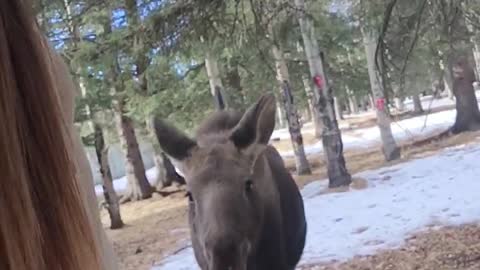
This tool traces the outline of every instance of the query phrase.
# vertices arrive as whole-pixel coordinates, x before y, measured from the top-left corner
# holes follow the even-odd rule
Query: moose
[[[202,270],[294,270],[301,257],[305,243],[307,227],[302,198],[298,188],[276,149],[268,144],[275,125],[275,96],[268,94],[263,96],[243,114],[225,110],[215,112],[200,124],[193,139],[182,133],[158,117],[154,117],[152,123],[156,135],[163,150],[173,159],[185,176],[189,209],[190,234],[196,260]]]

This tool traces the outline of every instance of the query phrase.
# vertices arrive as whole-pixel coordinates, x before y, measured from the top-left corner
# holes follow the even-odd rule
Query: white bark
[[[413,112],[416,114],[418,114],[423,113],[423,109],[422,105],[421,100],[418,94],[414,94],[412,97],[412,101],[413,101],[414,108]]]
[[[323,124],[322,118],[319,116],[317,107],[315,101],[314,95],[314,91],[312,88],[312,83],[311,81],[306,74],[302,74],[302,80],[306,94],[309,108],[312,114],[315,133],[316,138],[321,138],[322,136]],[[304,53],[304,49],[300,43],[301,42],[297,42],[297,51],[299,54]]]
[[[473,54],[475,62],[475,66],[476,76],[477,81],[479,80],[480,76],[480,47],[478,43],[476,42],[474,42]]]
[[[209,81],[211,93],[212,97],[214,97],[217,109],[223,109],[222,107],[228,108],[228,99],[225,92],[224,87],[222,83],[218,67],[218,63],[216,59],[212,53],[208,50],[205,57],[205,63],[207,74]],[[217,94],[220,93],[220,98],[223,100],[219,102]],[[223,101],[223,105],[221,104]]]
[[[359,109],[357,97],[356,97],[351,89],[350,89],[347,84],[346,89],[346,90],[348,97],[348,103],[350,110],[351,114],[357,114],[359,113]]]
[[[367,59],[368,70],[371,88],[375,103],[377,119],[377,123],[380,130],[383,147],[384,156],[387,161],[398,159],[400,156],[400,151],[393,136],[390,124],[390,119],[386,111],[386,103],[384,102],[384,106],[377,106],[385,100],[381,76],[376,67],[375,56],[377,45],[377,36],[375,32],[367,30],[362,31]]]
[[[324,69],[323,60],[320,54],[320,49],[316,39],[317,37],[313,24],[310,18],[306,16],[305,11],[306,9],[304,0],[295,0],[295,4],[298,10],[298,18],[302,34],[303,44],[304,44],[306,56],[308,60],[311,77],[316,80],[314,95],[316,104],[318,104],[318,114],[322,117],[323,123],[323,132],[322,141],[326,159],[329,182],[330,187],[348,186],[351,182],[351,177],[345,165],[345,161],[343,155],[343,144],[335,113],[333,95],[329,86],[327,78]]]
[[[278,119],[278,122],[281,128],[285,127],[284,112],[281,104],[280,99],[276,99],[277,114],[276,115]]]
[[[283,97],[284,101],[284,107],[292,144],[294,151],[296,164],[297,174],[307,174],[311,173],[310,166],[305,153],[298,112],[293,103],[291,95],[289,74],[287,65],[283,55],[283,51],[279,49],[276,45],[272,45],[272,53],[275,59],[275,64],[277,73],[277,77],[280,87],[280,93]]]
[[[336,115],[337,120],[343,120],[343,111],[339,101],[337,97],[334,97],[334,107]]]
[[[447,74],[450,72],[447,72],[444,77],[444,82],[445,88],[447,92],[448,98],[452,100],[454,99],[454,94],[453,92],[451,83],[449,82],[449,78],[451,82],[451,78],[449,76],[448,78],[446,77],[451,75]]]

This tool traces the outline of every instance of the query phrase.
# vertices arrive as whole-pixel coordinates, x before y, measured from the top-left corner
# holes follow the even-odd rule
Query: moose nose
[[[236,242],[233,237],[221,237],[223,238],[218,238],[207,241],[205,241],[205,246],[207,250],[208,256],[210,261],[211,269],[216,270],[233,270],[235,265],[240,258],[240,250],[239,243]]]

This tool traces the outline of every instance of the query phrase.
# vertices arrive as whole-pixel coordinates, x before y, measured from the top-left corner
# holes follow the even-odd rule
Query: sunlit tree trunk
[[[336,115],[336,117],[338,120],[342,120],[344,119],[343,114],[343,109],[338,98],[336,97],[334,97],[334,107]]]
[[[377,35],[373,31],[364,29],[362,32],[364,40],[367,59],[368,70],[371,88],[374,99],[376,109],[377,123],[380,130],[383,147],[384,158],[388,161],[394,160],[400,158],[400,149],[397,145],[393,136],[390,124],[390,116],[387,114],[386,105],[381,75],[377,69],[375,61],[375,54],[377,46]]]
[[[154,161],[158,172],[157,174],[157,178],[154,185],[158,191],[159,190],[170,186],[174,183],[178,185],[185,185],[185,179],[177,173],[174,166],[166,154],[160,151],[156,150],[155,151]]]
[[[319,111],[318,106],[315,102],[315,99],[312,87],[312,82],[308,77],[306,74],[302,74],[302,80],[306,94],[308,103],[309,109],[311,112],[313,119],[312,123],[313,121],[315,132],[315,137],[317,138],[321,138],[322,136],[323,126],[323,122],[322,118],[318,112]],[[300,53],[304,53],[304,49],[300,43],[299,41],[297,44],[297,51]]]
[[[121,143],[122,150],[125,156],[125,169],[127,181],[127,189],[120,202],[132,201],[150,198],[152,195],[153,189],[147,179],[144,165],[139,146],[135,132],[133,120],[126,115],[125,106],[126,98],[125,100],[124,86],[119,75],[120,71],[116,51],[108,55],[106,78],[109,85],[111,94],[115,97],[112,104],[117,132]],[[104,23],[104,32],[108,34],[112,31],[110,22]]]
[[[357,98],[351,89],[347,86],[346,85],[346,90],[348,97],[348,101],[351,114],[357,114],[359,113],[358,102]]]
[[[276,112],[277,121],[280,127],[283,128],[285,127],[285,121],[284,119],[286,118],[285,113],[283,109],[282,102],[279,100],[282,100],[278,98],[277,97],[276,102],[277,114]]]
[[[473,69],[470,65],[465,57],[459,57],[455,62],[451,70],[453,81],[453,90],[456,101],[456,109],[457,113],[455,122],[451,130],[454,133],[459,133],[465,131],[469,131],[478,130],[480,127],[480,114],[478,104],[473,85],[475,78],[475,74]]]
[[[205,58],[205,63],[207,74],[209,81],[211,93],[214,99],[214,103],[217,110],[221,110],[229,107],[229,102],[222,83],[218,67],[218,63],[212,52],[209,50],[207,50]]]
[[[99,124],[95,124],[94,127],[95,147],[97,159],[98,163],[100,167],[100,173],[102,178],[102,182],[103,192],[106,204],[107,211],[109,215],[111,223],[110,228],[113,229],[117,229],[122,228],[124,224],[121,218],[120,211],[119,200],[117,195],[114,189],[113,181],[108,159],[108,148],[105,143],[103,131]]]
[[[310,166],[305,153],[298,112],[293,99],[292,91],[289,77],[288,68],[281,49],[276,46],[278,45],[272,45],[272,53],[275,59],[276,70],[277,72],[277,77],[280,87],[280,93],[283,98],[283,103],[292,144],[295,156],[297,174],[302,175],[311,173]]]
[[[412,95],[413,106],[413,110],[414,114],[420,114],[424,112],[422,105],[421,100],[418,94],[413,94],[415,95]]]
[[[326,159],[329,183],[330,188],[348,185],[351,183],[351,177],[346,167],[343,152],[343,144],[341,134],[335,114],[334,101],[333,95],[325,73],[323,60],[320,54],[320,49],[316,40],[317,36],[311,18],[306,15],[305,11],[306,9],[304,0],[295,0],[295,4],[298,10],[298,18],[302,34],[302,37],[312,79],[314,81],[315,89],[314,93],[315,101],[318,106],[318,112],[323,121],[323,133],[322,140],[324,151],[324,155]]]

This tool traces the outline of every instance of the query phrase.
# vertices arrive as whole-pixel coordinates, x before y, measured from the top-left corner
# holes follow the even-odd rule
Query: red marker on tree
[[[382,111],[384,110],[385,106],[385,99],[383,98],[379,98],[377,99],[376,100],[376,104],[377,110]]]
[[[321,90],[322,92],[323,86],[323,78],[319,75],[317,75],[313,77],[313,81],[316,86],[320,92]]]

